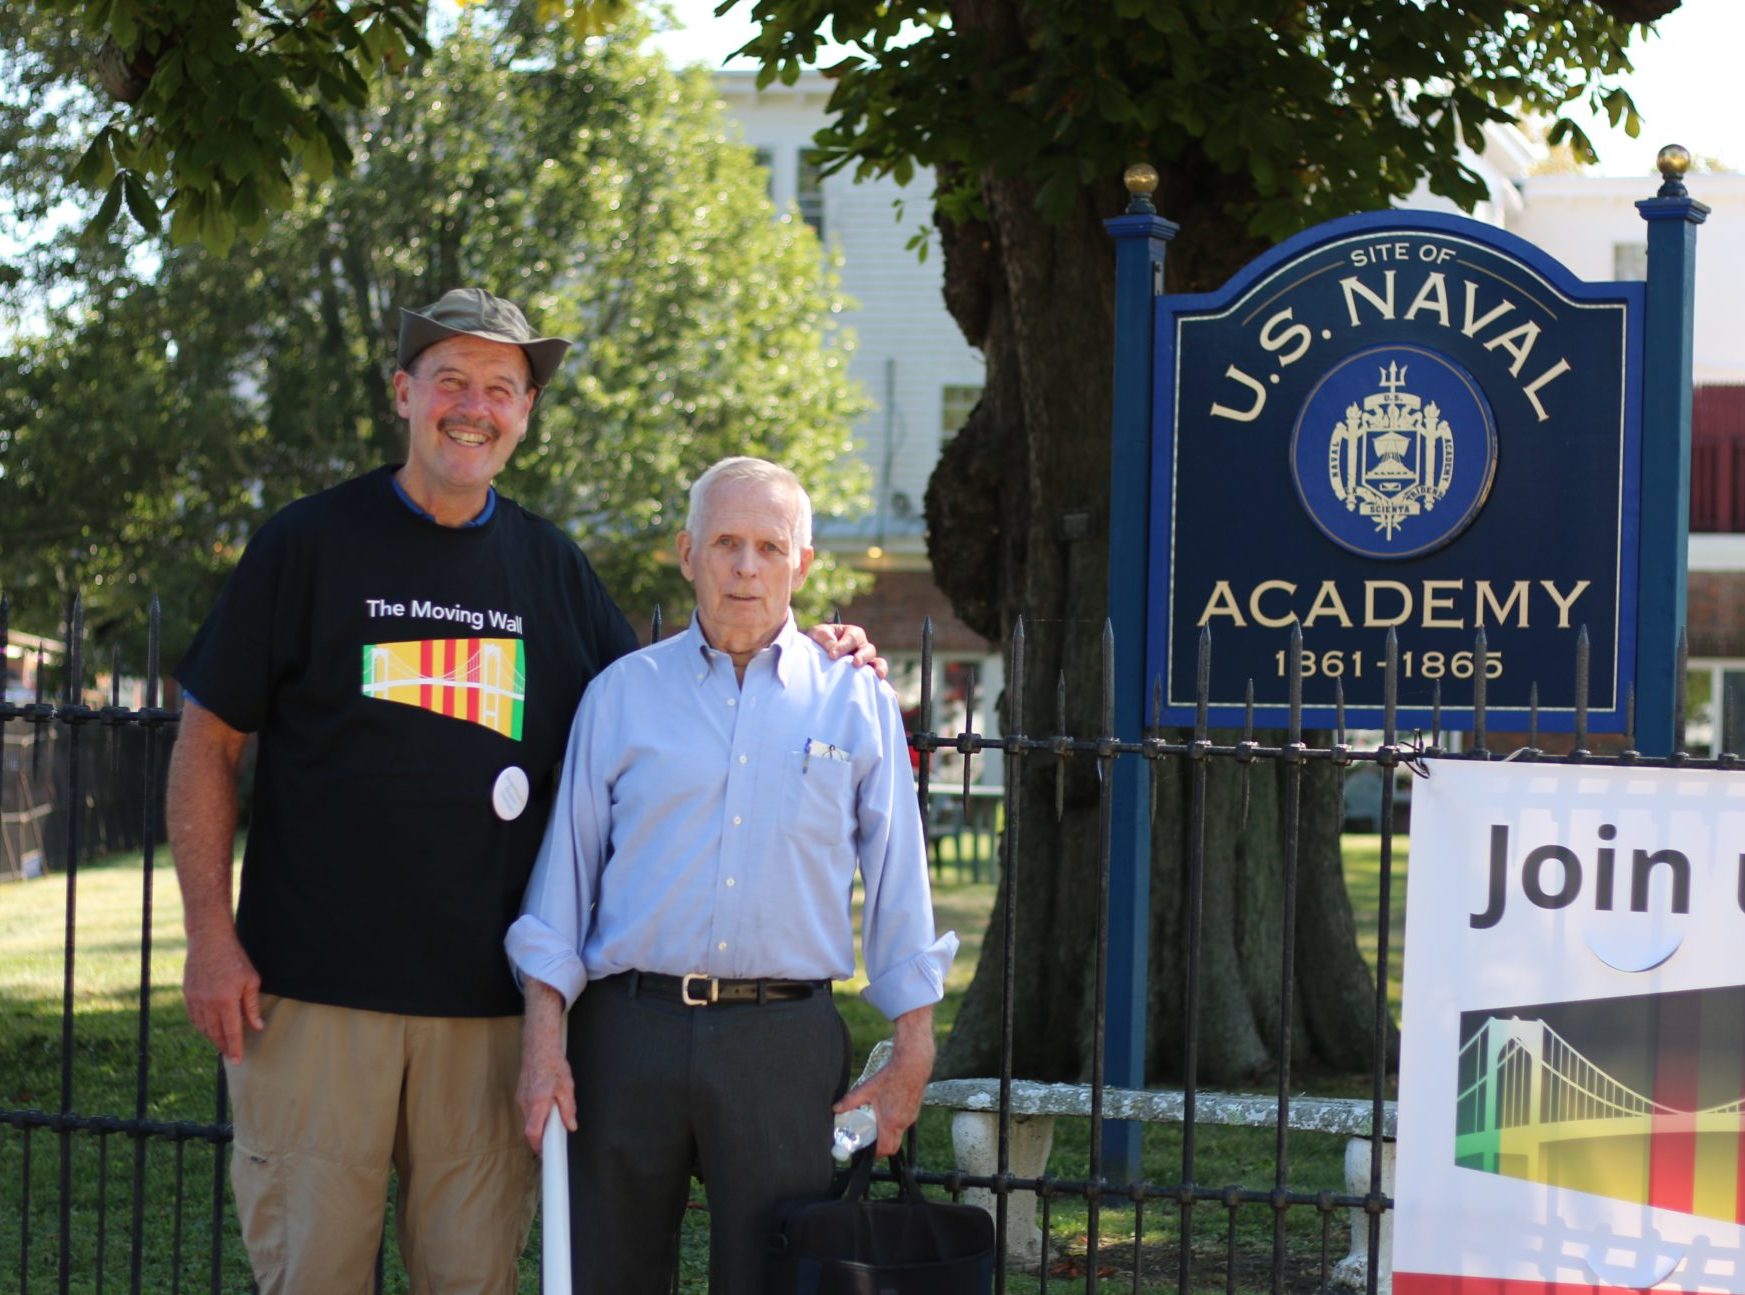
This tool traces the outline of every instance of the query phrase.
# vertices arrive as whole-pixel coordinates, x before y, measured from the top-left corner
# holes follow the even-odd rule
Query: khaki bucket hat
[[[479,288],[460,288],[445,293],[437,302],[419,312],[402,307],[398,354],[398,365],[406,370],[424,349],[449,337],[463,334],[519,346],[528,358],[532,372],[532,386],[543,389],[552,378],[571,343],[566,339],[536,337],[522,311],[514,304]]]

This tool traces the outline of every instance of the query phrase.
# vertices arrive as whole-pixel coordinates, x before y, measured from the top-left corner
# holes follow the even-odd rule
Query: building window
[[[812,228],[821,241],[824,237],[824,196],[822,186],[822,172],[823,155],[819,150],[805,149],[799,153],[796,180],[796,201],[802,220]]]
[[[773,198],[774,190],[774,180],[773,169],[774,155],[770,148],[758,147],[753,149],[753,159],[755,164],[763,170],[765,178],[766,195]]]
[[[1696,660],[1688,665],[1686,676],[1685,729],[1684,750],[1693,756],[1711,757],[1724,753],[1745,753],[1745,660],[1706,661]]]
[[[1636,281],[1645,280],[1647,275],[1647,242],[1621,242],[1613,244],[1614,278],[1620,281]]]
[[[941,391],[941,410],[940,443],[942,447],[951,441],[962,428],[981,396],[984,387],[977,385],[956,385],[946,384]]]

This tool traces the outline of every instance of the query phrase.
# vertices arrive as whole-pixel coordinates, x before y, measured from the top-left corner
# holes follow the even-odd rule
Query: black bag
[[[865,1200],[874,1160],[870,1152],[858,1157],[840,1197],[789,1202],[782,1207],[771,1237],[766,1290],[771,1295],[987,1295],[992,1290],[995,1234],[992,1218],[981,1207],[924,1200],[905,1157],[895,1154],[889,1162],[901,1185],[900,1199],[888,1201]]]

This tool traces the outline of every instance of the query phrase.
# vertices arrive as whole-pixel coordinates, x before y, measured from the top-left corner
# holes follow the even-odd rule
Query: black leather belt
[[[624,979],[632,996],[643,995],[696,1007],[725,1004],[756,1004],[801,1000],[829,990],[829,980],[809,981],[770,979],[735,979],[717,978],[698,973],[681,976],[632,971],[612,979]]]

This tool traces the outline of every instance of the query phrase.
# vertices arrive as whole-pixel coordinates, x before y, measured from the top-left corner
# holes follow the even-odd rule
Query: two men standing
[[[170,772],[169,831],[183,893],[188,949],[183,991],[194,1023],[224,1054],[234,1113],[233,1177],[245,1242],[263,1292],[350,1292],[370,1289],[390,1167],[397,1172],[400,1247],[415,1291],[511,1292],[533,1205],[533,1167],[514,1102],[522,1001],[502,955],[553,803],[565,732],[587,682],[637,645],[631,629],[571,540],[492,489],[569,343],[536,335],[513,304],[466,288],[403,317],[394,395],[410,429],[407,459],[292,504],[261,527],[177,672],[187,700]],[[238,769],[248,734],[259,733],[253,816],[234,921],[230,880]]]

